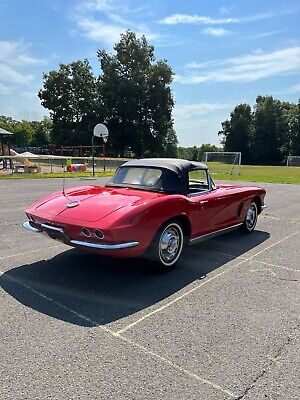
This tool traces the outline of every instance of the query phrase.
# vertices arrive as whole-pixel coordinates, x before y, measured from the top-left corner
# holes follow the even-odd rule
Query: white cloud
[[[132,29],[136,32],[138,36],[145,34],[148,40],[155,40],[160,38],[160,35],[156,33],[152,33],[147,26],[126,17],[129,15],[137,14],[137,17],[144,9],[144,7],[132,8],[128,7],[125,1],[115,0],[91,0],[89,1],[80,1],[70,15],[71,19],[75,22],[77,26],[83,35],[91,40],[104,44],[107,48],[111,48],[120,38],[120,34],[125,32],[128,29]]]
[[[208,103],[204,102],[202,103],[182,104],[180,105],[176,104],[174,110],[174,116],[177,120],[177,118],[181,120],[190,120],[197,116],[204,116],[208,114],[209,113],[219,110],[227,109],[229,106],[228,104],[216,103]]]
[[[113,8],[114,1],[100,0],[90,0],[86,1],[82,1],[78,3],[79,8],[83,10],[96,11],[111,11]]]
[[[46,63],[46,61],[44,60],[29,56],[24,54],[20,54],[17,60],[20,64],[21,65],[45,65]]]
[[[31,74],[24,74],[19,72],[15,69],[9,65],[2,63],[0,63],[0,79],[3,81],[20,84],[29,84],[34,78],[35,77]]]
[[[182,14],[172,14],[159,21],[159,23],[168,25],[185,24],[209,25],[238,23],[239,21],[238,19],[234,18],[213,18],[205,16],[194,15]]]
[[[175,75],[175,82],[186,84],[198,84],[208,82],[248,82],[289,73],[293,73],[299,70],[300,66],[300,47],[292,47],[268,53],[261,52],[261,51],[238,57],[221,60],[221,62],[213,61],[214,69],[210,68],[203,72],[197,74],[188,72],[186,75]],[[198,66],[195,62],[193,65],[194,69]]]
[[[78,19],[77,23],[82,32],[84,36],[94,41],[105,44],[107,48],[111,48],[120,38],[120,34],[125,32],[129,27],[120,25],[112,24],[86,17],[87,18]],[[136,34],[139,36],[146,35],[148,40],[155,40],[159,38],[159,35],[148,32],[145,26],[144,29],[139,31],[135,30]],[[140,26],[141,30],[143,27]]]
[[[189,69],[201,69],[210,66],[215,65],[219,65],[220,61],[221,60],[215,59],[217,60],[213,60],[202,62],[197,62],[193,61],[189,63],[185,64],[185,67]]]
[[[28,52],[29,44],[24,43],[21,39],[20,41],[0,41],[0,52],[1,56],[0,69],[0,76],[1,92],[6,94],[11,93],[13,87],[9,87],[2,82],[9,82],[13,84],[17,84],[26,85],[30,83],[35,77],[31,74],[27,74],[22,71],[18,69],[22,67],[35,64],[41,64],[42,60],[32,57]]]
[[[298,93],[300,97],[300,84],[297,84],[292,86],[286,91],[289,93]]]
[[[202,25],[208,25],[231,24],[236,24],[249,22],[253,22],[261,20],[273,18],[291,14],[300,11],[297,9],[291,8],[277,12],[271,12],[260,14],[252,15],[244,17],[240,17],[214,18],[200,15],[180,14],[181,13],[172,14],[158,21],[159,23],[169,25],[185,24]]]
[[[4,95],[11,94],[13,89],[11,86],[3,85],[5,84],[0,83],[0,94]]]
[[[29,65],[46,64],[45,60],[33,57],[29,53],[29,49],[31,45],[26,43],[22,40],[17,41],[0,41],[0,49],[1,59],[5,64],[9,64],[14,66],[19,65],[26,66],[24,65]]]
[[[263,32],[247,36],[251,39],[256,39],[263,38],[271,36],[278,34],[280,34],[284,32],[284,30],[279,30],[275,31]]]
[[[137,14],[145,11],[149,7],[146,5],[144,5],[133,8],[131,5],[130,8],[125,0],[80,0],[77,4],[76,9],[82,12],[88,11],[89,12],[99,12],[112,13],[133,14]]]
[[[231,105],[219,103],[210,103],[202,102],[204,103],[180,104],[176,103],[173,112],[174,122],[174,126],[179,138],[180,144],[185,146],[200,145],[203,143],[209,143],[218,144],[219,142],[217,134],[220,128],[220,122],[226,118],[232,107]]]
[[[231,12],[229,8],[225,6],[221,6],[219,10],[220,14],[225,15],[229,15]]]
[[[36,92],[30,91],[22,91],[20,94],[21,96],[26,98],[29,99],[33,99],[39,101],[38,95],[36,90]]]
[[[92,40],[105,43],[106,46],[109,47],[113,46],[115,42],[119,39],[120,34],[124,31],[124,28],[118,25],[113,25],[105,23],[95,20],[92,18],[84,18],[78,20],[78,26],[83,32],[84,36]]]
[[[205,28],[202,32],[205,34],[211,35],[212,36],[219,37],[227,35],[231,33],[232,32],[223,28],[214,28],[208,27],[210,28]]]

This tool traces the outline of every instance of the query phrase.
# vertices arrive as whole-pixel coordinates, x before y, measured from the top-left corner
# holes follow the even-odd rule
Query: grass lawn
[[[15,179],[19,180],[24,179],[30,179],[51,178],[63,178],[64,174],[62,173],[32,173],[28,174],[20,173],[15,173],[17,174],[1,175],[0,176],[0,180]],[[66,172],[65,174],[65,178],[73,178],[84,177],[89,178],[87,177],[92,177],[92,173],[90,172]],[[106,171],[108,172],[95,172],[95,176],[112,176],[114,173],[110,171]]]
[[[280,183],[293,184],[300,184],[300,167],[273,166],[262,166],[242,165],[240,175],[232,174],[233,175],[215,172],[214,174],[214,170],[212,167],[212,175],[214,180],[231,180],[235,181],[256,182]]]
[[[220,166],[216,169],[212,162],[209,166],[214,180],[226,180],[250,182],[262,182],[277,183],[300,184],[300,167],[272,166],[259,166],[241,165],[241,175],[225,173],[221,173]],[[50,178],[62,178],[64,173],[40,174],[20,174],[6,175],[0,175],[0,179],[27,179]],[[81,172],[77,173],[66,173],[65,178],[91,177],[91,172]],[[106,172],[96,172],[95,176],[112,176],[114,172],[108,171]],[[228,165],[226,169],[228,171]]]

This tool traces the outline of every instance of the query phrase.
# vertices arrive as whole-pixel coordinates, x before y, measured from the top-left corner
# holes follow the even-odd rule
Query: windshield
[[[162,173],[160,169],[156,168],[140,167],[122,167],[117,170],[116,174],[113,178],[107,185],[108,187],[110,184],[117,185],[133,185],[147,187],[154,187],[158,182],[161,177]]]

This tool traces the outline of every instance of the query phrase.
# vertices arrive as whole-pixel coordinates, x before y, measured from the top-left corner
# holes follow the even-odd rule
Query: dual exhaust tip
[[[92,234],[91,230],[85,227],[84,226],[81,230],[82,234],[86,237],[88,238],[92,236]],[[95,236],[99,239],[103,239],[104,238],[104,234],[103,233],[100,229],[95,229],[93,232]]]

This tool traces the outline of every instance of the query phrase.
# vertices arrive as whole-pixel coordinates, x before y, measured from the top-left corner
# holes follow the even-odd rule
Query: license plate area
[[[62,242],[66,241],[66,236],[63,229],[58,227],[53,226],[46,224],[41,224],[41,226],[44,232],[51,238]]]
[[[53,239],[60,241],[62,241],[62,243],[65,239],[65,235],[63,235],[63,234],[59,232],[55,232],[48,229],[45,229],[44,231],[47,235]]]

